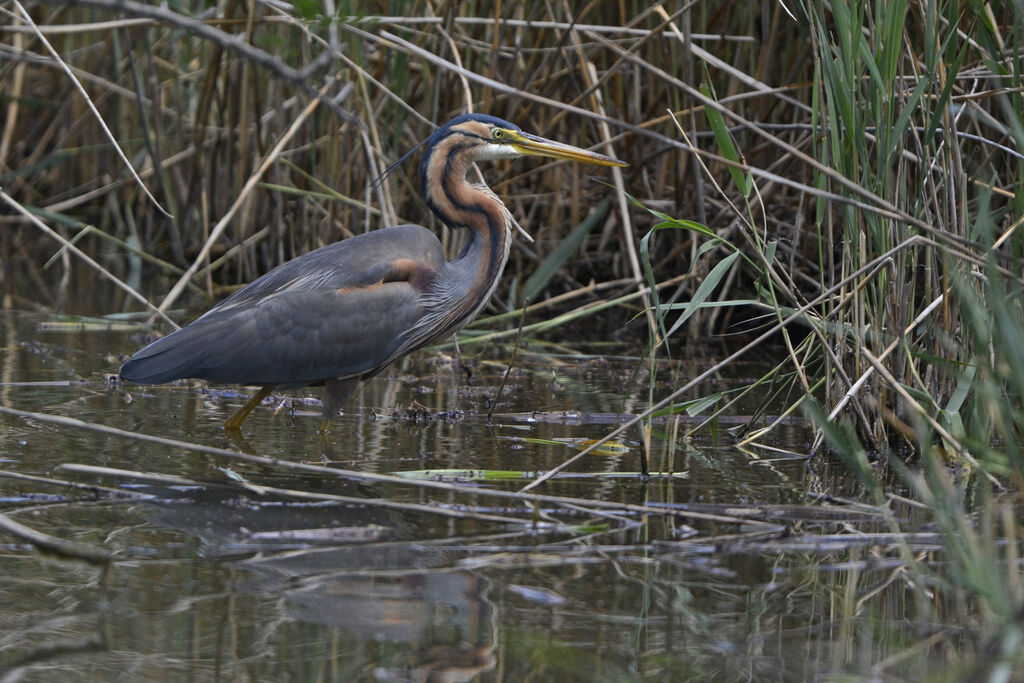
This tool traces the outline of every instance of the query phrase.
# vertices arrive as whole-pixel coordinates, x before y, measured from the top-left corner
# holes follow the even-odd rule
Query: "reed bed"
[[[101,312],[207,303],[295,255],[365,230],[406,221],[432,224],[453,252],[461,239],[426,216],[414,162],[376,184],[384,170],[451,116],[470,110],[497,115],[549,137],[611,154],[632,164],[624,173],[592,179],[590,169],[561,164],[500,163],[484,173],[536,243],[517,242],[494,303],[470,343],[516,336],[524,295],[532,301],[524,334],[546,333],[569,320],[603,311],[603,325],[626,329],[649,354],[669,355],[712,338],[737,338],[736,350],[706,375],[770,340],[784,349],[785,358],[751,389],[819,420],[821,439],[843,456],[882,509],[887,505],[881,470],[897,468],[932,511],[968,591],[987,615],[978,651],[999,652],[998,667],[1014,660],[1024,611],[1017,552],[1023,472],[1024,314],[1022,307],[1024,179],[1024,16],[1020,4],[843,0],[791,3],[463,3],[235,2],[151,6],[124,0],[28,3],[0,1],[0,149],[2,306],[75,311],[88,306],[81,292],[98,292]],[[680,409],[678,396],[701,381],[701,375],[668,397],[652,396],[652,411]],[[703,410],[725,410],[727,397],[710,396]],[[768,433],[750,426],[739,439],[750,444]],[[908,548],[904,557],[914,572],[926,573]],[[992,538],[1015,539],[1002,551]]]

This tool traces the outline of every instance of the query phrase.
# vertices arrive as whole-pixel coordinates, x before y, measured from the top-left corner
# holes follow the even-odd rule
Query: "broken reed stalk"
[[[32,545],[42,552],[48,553],[67,558],[81,560],[91,564],[105,566],[112,560],[113,553],[105,549],[81,543],[69,541],[40,532],[15,521],[5,514],[0,513],[0,531],[16,537]]]

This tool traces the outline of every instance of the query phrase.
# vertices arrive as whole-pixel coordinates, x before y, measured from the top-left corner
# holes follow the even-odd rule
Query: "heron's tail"
[[[180,330],[150,344],[137,352],[121,366],[119,373],[121,379],[140,384],[160,384],[188,377],[194,377],[198,365],[194,346],[182,343],[178,336],[185,330]]]

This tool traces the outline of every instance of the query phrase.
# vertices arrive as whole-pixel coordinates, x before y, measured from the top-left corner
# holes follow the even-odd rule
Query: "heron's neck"
[[[473,185],[469,191],[480,195],[472,218],[473,224],[463,226],[470,229],[470,239],[460,253],[448,266],[455,272],[459,273],[464,297],[458,303],[459,311],[457,315],[467,323],[475,317],[491,298],[498,284],[509,255],[511,242],[510,217],[507,210],[498,198],[485,186]]]
[[[510,216],[500,199],[486,186],[467,182],[466,176],[470,163],[459,158],[463,155],[451,153],[445,155],[432,155],[424,169],[424,193],[427,204],[437,216],[449,226],[469,229],[471,233],[469,242],[459,255],[449,265],[458,276],[461,298],[458,302],[458,317],[465,323],[472,319],[487,302],[495,289],[508,258],[511,241]]]

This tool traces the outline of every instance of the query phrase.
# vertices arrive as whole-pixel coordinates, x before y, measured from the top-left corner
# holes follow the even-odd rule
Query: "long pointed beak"
[[[515,140],[509,144],[524,155],[548,157],[605,166],[612,166],[625,167],[629,164],[610,157],[569,145],[547,139],[524,132],[517,132]]]

